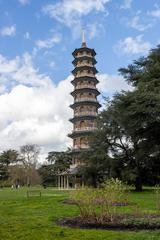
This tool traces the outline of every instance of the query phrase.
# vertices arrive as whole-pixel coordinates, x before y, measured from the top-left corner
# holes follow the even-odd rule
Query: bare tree
[[[20,153],[21,161],[25,169],[26,177],[26,183],[28,186],[32,184],[33,183],[32,180],[36,178],[33,177],[37,175],[36,165],[37,167],[39,154],[40,153],[40,149],[37,145],[33,144],[28,145],[20,146]]]

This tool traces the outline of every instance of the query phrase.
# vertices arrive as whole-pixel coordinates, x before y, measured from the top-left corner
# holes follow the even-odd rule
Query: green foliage
[[[101,188],[89,188],[87,187],[73,191],[72,195],[71,193],[71,198],[74,200],[78,207],[80,211],[81,218],[85,221],[89,220],[95,222],[102,223],[109,222],[113,222],[119,215],[117,204],[121,203],[125,203],[127,200],[127,192],[128,188],[127,185],[123,184],[120,180],[112,178],[104,183],[103,183]],[[100,205],[98,209],[95,206]]]
[[[127,202],[127,190],[129,189],[127,185],[123,184],[121,180],[115,179],[111,178],[113,179],[108,180],[102,184],[102,188],[100,190],[100,195],[102,199],[101,210],[101,214],[100,218],[101,222],[112,222],[116,220],[116,219],[119,215],[117,204],[118,203],[123,203]]]
[[[60,173],[64,171],[69,168],[70,164],[71,164],[72,158],[70,149],[66,150],[68,151],[63,152],[59,152],[55,151],[51,152],[48,153],[47,159],[50,164],[54,164],[53,165],[54,172],[55,174]]]
[[[19,159],[19,155],[17,151],[16,150],[8,149],[10,150],[3,151],[0,155],[0,185],[3,186],[8,186],[9,184],[9,168],[10,164],[15,164],[18,160]]]
[[[110,102],[108,99],[106,102],[106,107],[99,116],[98,123],[98,130],[93,137],[91,144],[91,154],[88,153],[86,164],[86,168],[83,168],[84,175],[90,172],[97,173],[98,175],[96,185],[98,185],[102,180],[104,178],[116,177],[126,181],[130,184],[134,184],[137,191],[142,191],[142,184],[148,184],[155,185],[155,183],[159,183],[160,175],[160,165],[159,161],[160,157],[160,140],[159,136],[160,128],[160,45],[155,49],[151,50],[148,56],[144,58],[141,58],[126,68],[123,68],[119,70],[129,84],[131,84],[134,88],[130,91],[117,93]]]
[[[156,185],[155,188],[155,194],[156,208],[158,213],[160,214],[160,185]]]
[[[42,181],[42,185],[45,186],[56,186],[56,177],[54,171],[54,166],[53,164],[49,164],[47,165],[42,165],[38,170],[38,172],[41,177]]]
[[[85,187],[85,188],[74,190],[71,194],[71,199],[73,199],[77,205],[79,209],[81,217],[86,220],[87,219],[94,219],[96,218],[96,214],[95,201],[97,198],[99,191],[98,193],[98,189],[91,188]]]

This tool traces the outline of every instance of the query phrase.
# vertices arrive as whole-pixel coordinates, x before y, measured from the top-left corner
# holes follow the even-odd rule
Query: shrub
[[[74,201],[78,207],[80,211],[80,216],[83,217],[81,218],[86,220],[89,219],[96,218],[95,200],[97,197],[97,189],[96,189],[85,187],[86,188],[77,189],[71,193],[71,197]]]
[[[113,178],[109,180],[108,180],[102,184],[101,192],[102,200],[103,198],[103,203],[101,207],[100,221],[102,222],[106,221],[113,222],[118,216],[118,206],[117,208],[118,203],[126,202],[127,200],[127,193],[128,187],[121,181],[117,179],[113,179]]]
[[[160,185],[156,185],[155,188],[155,192],[154,190],[155,194],[156,208],[156,209],[159,214],[160,212]]]
[[[83,220],[88,220],[100,223],[107,222],[113,222],[118,216],[118,203],[123,202],[121,201],[126,202],[126,199],[127,195],[126,195],[128,187],[119,180],[117,179],[111,179],[103,183],[101,187],[96,189],[86,187],[78,190],[73,191],[71,196],[77,205],[80,211],[80,215]]]

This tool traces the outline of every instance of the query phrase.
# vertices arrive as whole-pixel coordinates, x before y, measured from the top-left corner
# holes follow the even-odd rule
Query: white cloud
[[[60,82],[56,87],[49,77],[43,74],[40,74],[38,70],[34,68],[31,57],[27,52],[24,56],[10,60],[0,55],[0,113],[1,116],[0,121],[0,150],[11,148],[17,148],[21,145],[28,143],[34,143],[44,147],[44,149],[51,150],[66,149],[71,143],[67,135],[71,130],[71,125],[68,120],[72,116],[72,112],[69,107],[72,100],[70,93],[72,90],[72,86],[70,82],[72,77],[70,77]]]
[[[1,85],[0,83],[0,94],[1,94],[6,91],[6,89],[5,85]]]
[[[117,45],[116,45],[114,49],[115,49],[115,51],[121,54],[144,54],[150,50],[151,46],[150,42],[146,41],[143,40],[143,35],[140,35],[134,38],[132,37],[128,37],[123,40],[120,40]]]
[[[102,35],[102,34],[105,30],[104,31],[104,26],[102,24],[98,23],[91,23],[93,24],[88,24],[86,28],[87,34],[88,32],[88,37],[89,39],[93,39],[94,38]]]
[[[0,35],[3,36],[14,36],[16,33],[16,28],[13,24],[12,26],[2,28],[0,31]]]
[[[87,0],[84,4],[84,0],[62,0],[64,1],[59,1],[58,3],[46,5],[42,9],[44,13],[49,15],[50,17],[55,19],[59,22],[65,25],[70,28],[73,32],[74,37],[78,32],[82,32],[79,30],[82,29],[82,17],[87,15],[94,11],[99,12],[106,12],[105,8],[105,4],[111,0]]]
[[[27,32],[24,34],[24,38],[28,40],[32,39],[30,38],[30,34],[31,33]]]
[[[121,5],[121,9],[127,9],[131,8],[131,5],[133,0],[124,0],[123,4]]]
[[[33,67],[32,58],[28,53],[26,53],[20,58],[19,56],[14,59],[10,60],[7,59],[1,55],[0,56],[0,82],[1,84],[12,85],[21,84],[39,86],[44,86],[44,87],[49,84],[50,84],[51,80],[49,77],[42,74],[38,74],[38,70]]]
[[[144,31],[153,26],[152,25],[151,23],[145,24],[140,23],[140,17],[138,16],[133,17],[128,23],[128,26],[133,28],[139,31]]]
[[[156,8],[156,9],[148,12],[148,15],[152,16],[152,17],[160,19],[160,9],[157,5]]]
[[[28,4],[30,0],[17,0],[21,3],[20,4],[24,5]]]
[[[38,144],[42,149],[42,155],[46,154],[48,151],[65,149],[69,146],[72,146],[72,142],[66,135],[72,131],[72,124],[67,120],[72,116],[73,112],[68,106],[73,102],[73,98],[69,95],[73,88],[70,82],[73,77],[70,76],[60,82],[56,86],[49,76],[40,73],[39,70],[34,67],[31,56],[26,52],[22,57],[18,56],[10,60],[0,54],[0,136],[0,151],[9,148],[17,148],[24,144]],[[99,74],[98,79],[100,80],[99,89],[106,94],[111,94],[122,89],[126,90],[128,86],[121,77],[113,75]]]
[[[132,87],[129,85],[127,83],[123,77],[118,75],[101,74],[98,74],[97,77],[99,81],[98,88],[102,93],[111,95],[122,90],[132,90]]]
[[[55,44],[60,42],[61,40],[61,35],[59,34],[55,34],[55,35],[50,38],[49,38],[45,40],[38,40],[35,42],[36,46],[40,49],[47,48],[52,48]]]

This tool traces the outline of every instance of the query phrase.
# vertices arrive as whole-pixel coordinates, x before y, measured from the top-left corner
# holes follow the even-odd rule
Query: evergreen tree
[[[99,116],[99,128],[93,139],[94,144],[91,143],[91,152],[95,153],[91,155],[88,154],[88,159],[84,173],[91,169],[95,161],[98,161],[94,166],[94,172],[100,173],[99,170],[99,166],[103,169],[101,177],[99,175],[98,179],[102,178],[105,172],[108,177],[116,176],[128,181],[129,183],[133,183],[138,191],[142,191],[142,184],[147,183],[158,184],[160,173],[160,104],[160,45],[157,48],[152,50],[147,57],[141,58],[126,68],[122,68],[119,70],[129,84],[133,86],[132,91],[122,92],[114,96],[112,101],[108,101],[105,108]]]

